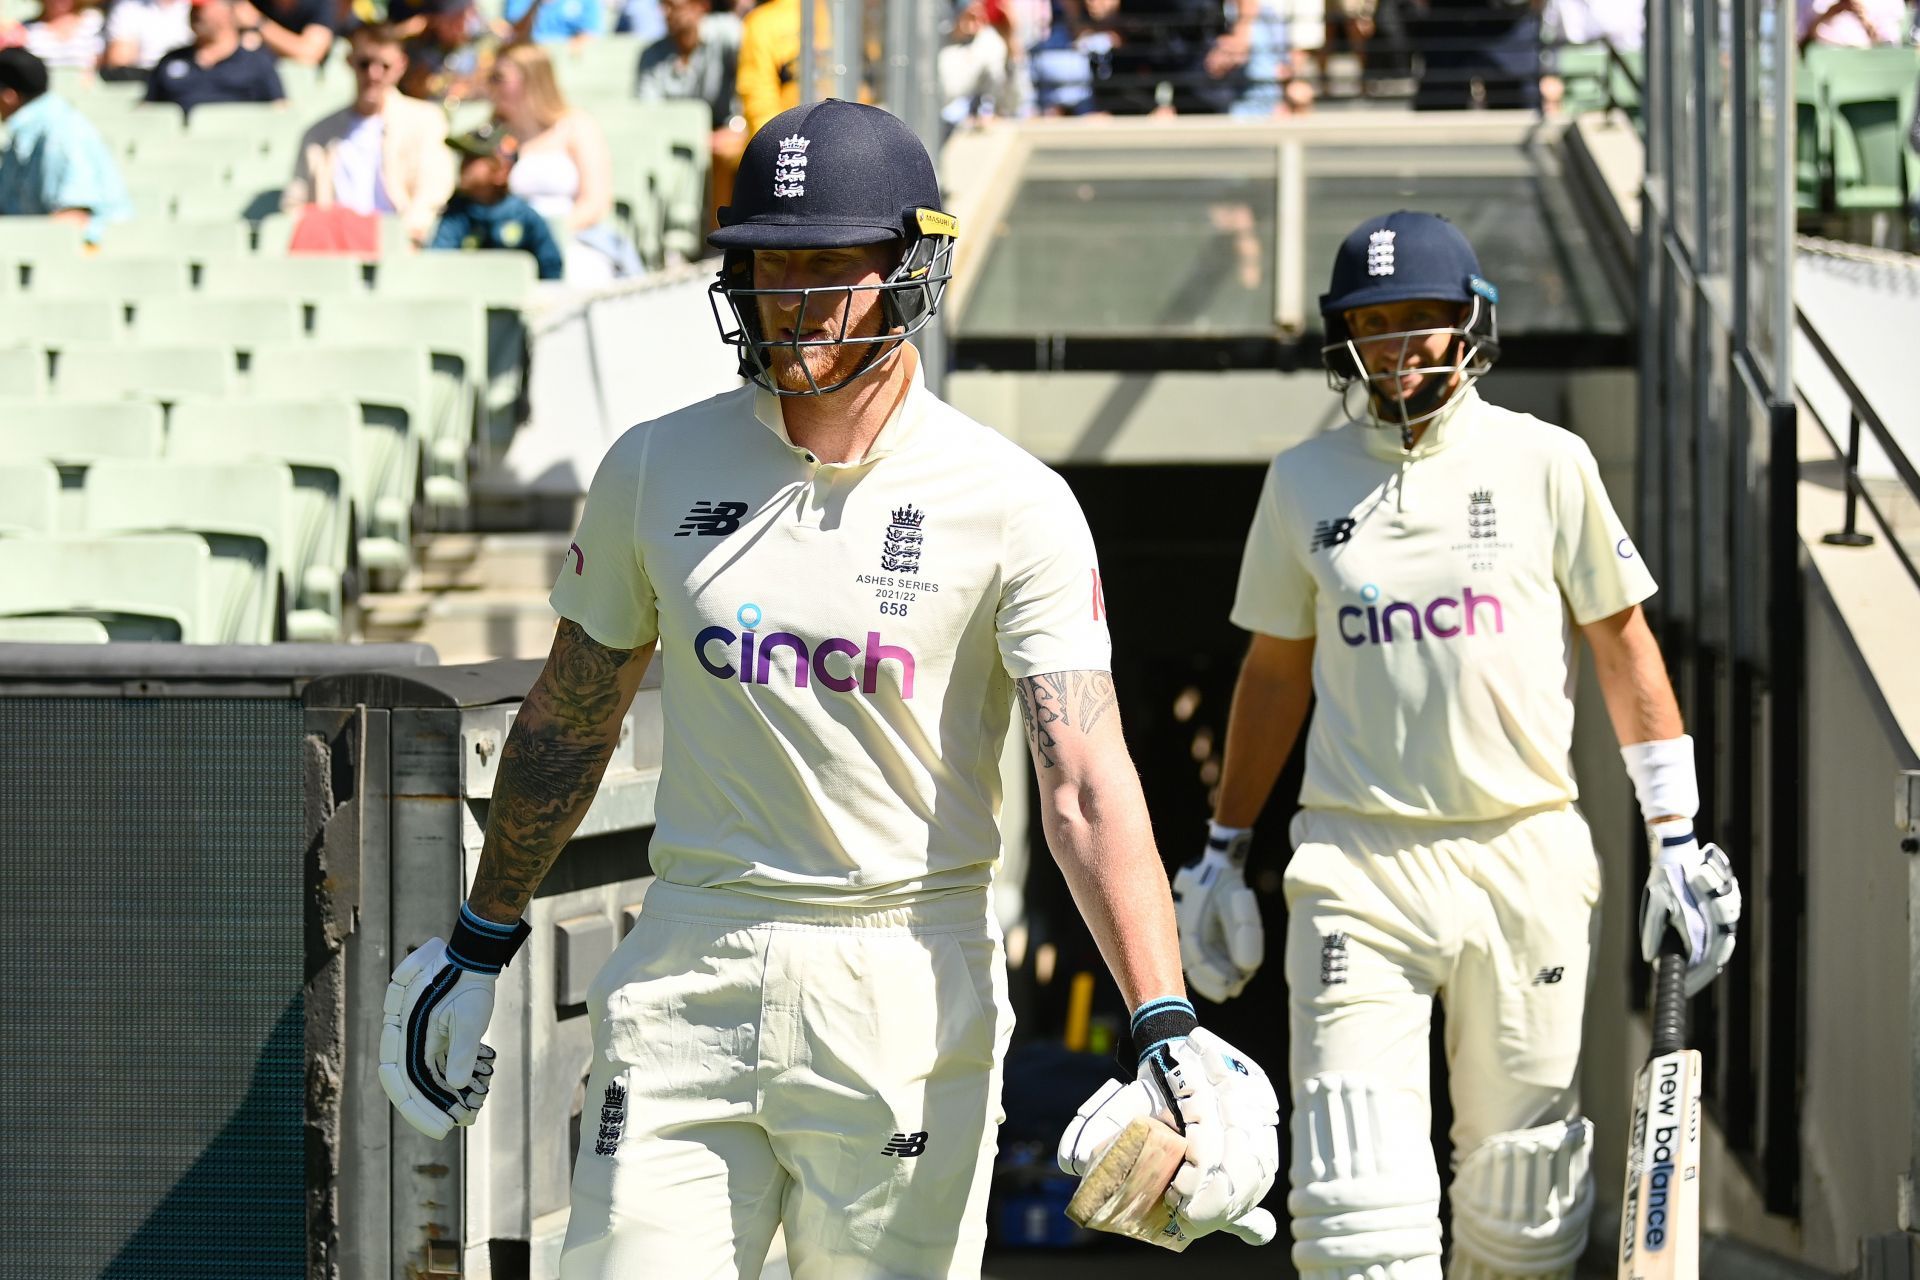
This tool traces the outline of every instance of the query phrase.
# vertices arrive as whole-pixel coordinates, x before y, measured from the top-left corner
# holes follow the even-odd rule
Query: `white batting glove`
[[[1264,959],[1264,931],[1256,895],[1245,884],[1245,866],[1252,839],[1252,829],[1227,828],[1210,822],[1206,849],[1198,860],[1179,869],[1172,884],[1183,967],[1191,989],[1213,1002],[1223,1002],[1241,993]]]
[[[404,1119],[427,1136],[441,1140],[454,1126],[471,1126],[485,1100],[493,1071],[494,1050],[482,1042],[493,1008],[496,977],[530,933],[524,922],[509,926],[485,920],[463,905],[450,943],[432,937],[397,966],[385,996],[379,1075],[384,1091]]]
[[[1739,888],[1726,855],[1716,845],[1699,845],[1689,822],[1669,822],[1649,826],[1652,864],[1641,902],[1640,929],[1643,958],[1651,963],[1659,951],[1662,938],[1672,928],[1687,944],[1688,967],[1686,991],[1690,997],[1706,987],[1725,967],[1735,948],[1742,903]]]
[[[1082,1105],[1060,1142],[1057,1160],[1064,1171],[1083,1178],[1132,1119],[1154,1115],[1182,1132],[1187,1140],[1187,1155],[1164,1195],[1183,1241],[1224,1229],[1255,1246],[1269,1243],[1278,1232],[1273,1214],[1257,1207],[1273,1184],[1278,1171],[1278,1098],[1264,1070],[1212,1033],[1196,1026],[1190,1004],[1170,999],[1144,1004],[1134,1017],[1134,1043],[1143,1049],[1136,1080],[1125,1084],[1109,1080]]]

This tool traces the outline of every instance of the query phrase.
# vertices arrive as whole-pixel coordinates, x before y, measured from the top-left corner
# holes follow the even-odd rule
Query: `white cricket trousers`
[[[914,1280],[979,1276],[986,1231],[986,1201],[1001,1111],[1002,1061],[1012,1026],[1001,943],[983,890],[904,907],[815,906],[655,882],[637,922],[588,991],[596,1047],[560,1271],[563,1280],[751,1280],[759,1275],[775,1229],[783,1225],[794,1280]]]
[[[1439,1274],[1438,1178],[1430,1143],[1429,1046],[1432,1000],[1444,1001],[1456,1165],[1493,1139],[1576,1117],[1582,1015],[1598,921],[1599,870],[1589,827],[1570,805],[1496,821],[1458,824],[1376,818],[1325,810],[1301,811],[1291,827],[1294,851],[1285,875],[1294,1144],[1291,1175],[1297,1263],[1305,1274],[1346,1275],[1352,1263],[1426,1258],[1429,1266],[1392,1274]],[[1390,1225],[1353,1249],[1343,1248],[1342,1233],[1366,1223]]]

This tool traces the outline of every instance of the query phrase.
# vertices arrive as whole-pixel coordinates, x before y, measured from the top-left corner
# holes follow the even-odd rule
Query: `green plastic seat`
[[[270,138],[290,131],[296,134],[301,130],[290,126],[285,109],[266,103],[239,102],[235,103],[206,103],[196,107],[184,122],[186,138],[202,142],[217,142],[237,150],[265,151]]]
[[[0,462],[46,460],[63,467],[84,467],[105,458],[156,458],[162,455],[165,413],[158,403],[122,399],[94,401],[43,401],[31,403],[9,403],[0,409]]]
[[[1794,150],[1796,209],[1804,213],[1818,213],[1825,205],[1830,180],[1829,161],[1831,154],[1830,119],[1818,73],[1803,60],[1795,66],[1795,127]]]
[[[187,398],[231,395],[236,382],[235,357],[231,349],[210,345],[71,344],[60,353],[53,392],[57,398],[96,399],[124,396],[170,403]]]
[[[0,260],[16,263],[37,263],[44,260],[63,259],[76,259],[82,256],[84,228],[77,224],[48,217],[10,216],[0,219]]]
[[[208,567],[204,628],[214,643],[268,643],[279,637],[285,592],[282,579],[292,483],[287,467],[267,462],[188,463],[167,460],[141,461],[108,460],[94,465],[86,480],[85,527],[92,532],[189,532],[203,537],[212,554]]]
[[[555,73],[571,98],[582,99],[614,97],[632,98],[639,58],[646,44],[637,37],[609,33],[575,47],[570,44],[554,46],[552,54]]]
[[[177,220],[137,219],[108,226],[102,241],[102,251],[109,255],[131,254],[185,257],[191,263],[200,263],[210,258],[239,256],[250,252],[248,225],[235,216],[209,220]]]
[[[359,418],[357,405],[346,399],[301,400],[235,400],[181,403],[170,414],[166,455],[182,461],[211,462],[238,460],[274,462],[288,467],[292,480],[285,549],[288,581],[292,592],[286,627],[289,640],[336,641],[343,639],[345,579],[350,565],[350,543],[355,535],[353,499],[357,487],[356,453]]]
[[[423,490],[429,506],[457,508],[468,505],[468,460],[483,395],[487,342],[487,312],[477,301],[453,298],[419,298],[368,297],[329,300],[316,309],[314,336],[318,341],[340,343],[369,342],[424,346],[430,357],[431,389],[423,443],[426,468]]]
[[[123,158],[135,157],[143,146],[151,150],[158,150],[181,139],[185,131],[182,113],[175,108],[155,106],[108,116],[95,120],[96,125],[111,148]]]
[[[210,296],[286,298],[312,307],[329,298],[364,296],[366,289],[363,266],[358,260],[334,256],[310,255],[279,256],[258,255],[207,262],[202,273],[199,291]]]
[[[70,297],[110,299],[134,311],[144,299],[185,294],[191,288],[191,266],[186,258],[178,255],[104,255],[48,260],[35,263],[29,284],[33,293],[42,297]]]
[[[359,562],[368,569],[391,575],[404,570],[411,561],[411,507],[418,483],[419,463],[431,399],[429,358],[423,346],[303,344],[263,345],[254,350],[249,377],[251,393],[259,398],[304,399],[321,392],[350,398],[359,407],[354,500],[360,514]]]
[[[188,533],[136,536],[65,535],[0,539],[0,617],[12,619],[61,618],[94,619],[115,640],[170,640],[191,643],[219,642],[204,622],[212,555],[206,540]],[[98,639],[91,629],[74,628],[75,639]]]
[[[174,298],[154,299],[142,304],[130,329],[134,340],[142,344],[174,344],[184,335],[244,353],[261,344],[294,342],[305,334],[300,305],[290,298],[256,297],[211,297],[201,293]]]
[[[44,644],[55,643],[109,644],[112,639],[106,624],[94,618],[78,616],[29,616],[25,617],[0,617],[0,642]]]
[[[1920,53],[1899,46],[1867,49],[1823,51],[1822,62],[1831,68],[1824,81],[1830,114],[1835,207],[1841,211],[1904,210],[1906,199],[1905,174],[1909,118],[1902,110],[1920,73]]]
[[[57,351],[72,342],[104,343],[118,340],[124,333],[122,309],[118,303],[104,298],[36,298],[30,301],[23,299],[16,304],[0,307],[0,345],[35,343]]]
[[[45,351],[36,346],[0,344],[0,400],[33,400],[45,395],[47,383],[47,357]]]
[[[516,407],[522,397],[527,336],[522,311],[537,284],[537,267],[531,255],[515,251],[429,251],[380,261],[375,276],[375,295],[398,298],[448,298],[476,300],[487,309],[486,373],[483,385],[488,439],[499,439],[511,434]]]
[[[59,527],[61,481],[59,472],[50,461],[9,461],[0,463],[0,534],[51,533]]]

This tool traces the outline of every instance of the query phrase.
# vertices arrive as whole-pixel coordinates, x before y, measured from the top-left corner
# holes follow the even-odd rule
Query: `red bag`
[[[302,209],[288,245],[288,254],[319,254],[348,255],[373,260],[379,256],[380,233],[378,215],[357,212],[338,206],[323,207],[310,205]]]

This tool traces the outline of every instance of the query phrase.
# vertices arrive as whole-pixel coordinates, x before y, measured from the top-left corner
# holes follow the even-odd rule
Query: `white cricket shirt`
[[[1400,448],[1399,432],[1352,423],[1282,453],[1271,465],[1247,542],[1231,621],[1245,629],[1284,638],[1315,637],[1313,675],[1317,704],[1310,727],[1303,806],[1380,815],[1473,822],[1566,803],[1578,798],[1570,760],[1573,722],[1574,624],[1589,624],[1648,598],[1657,588],[1607,497],[1590,450],[1577,436],[1532,417],[1493,407],[1470,389],[1447,415],[1430,426],[1411,455]]]
[[[1063,479],[999,434],[969,419],[925,390],[916,363],[911,390],[861,462],[820,464],[787,437],[778,398],[749,385],[631,429],[615,443],[594,478],[575,543],[550,598],[554,608],[606,647],[637,648],[659,641],[665,725],[664,762],[650,862],[663,880],[689,886],[728,886],[797,902],[901,901],[987,885],[998,850],[999,757],[1011,710],[1012,679],[1070,670],[1109,670],[1111,654],[1092,536]]]

